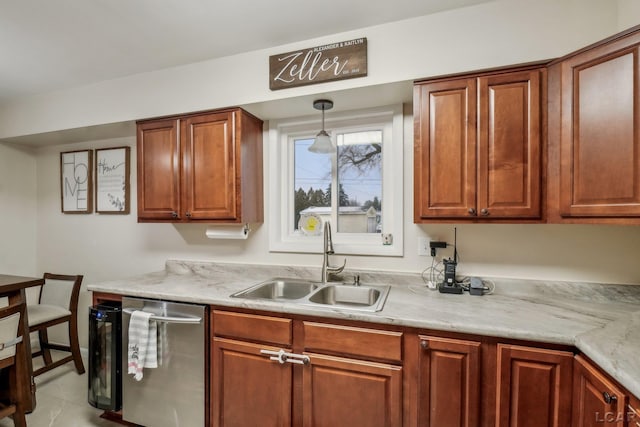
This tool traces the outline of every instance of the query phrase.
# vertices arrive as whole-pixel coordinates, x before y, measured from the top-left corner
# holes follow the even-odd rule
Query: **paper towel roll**
[[[250,231],[248,224],[242,225],[214,226],[206,229],[206,237],[213,239],[247,239]]]

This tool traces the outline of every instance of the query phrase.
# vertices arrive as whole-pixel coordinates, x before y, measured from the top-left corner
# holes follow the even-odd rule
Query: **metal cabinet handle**
[[[481,213],[482,216],[488,216],[490,214],[488,210],[489,209],[483,208],[480,213]]]
[[[603,398],[605,403],[610,404],[617,402],[617,396],[609,394],[607,391],[603,392]]]
[[[279,362],[281,364],[288,363],[308,365],[311,363],[309,356],[292,353],[288,353],[281,349],[278,352],[274,351],[261,349],[260,352],[261,354],[268,355],[270,360]]]
[[[476,209],[474,208],[469,208],[468,211],[469,215],[476,216]]]
[[[187,218],[191,218],[192,216],[191,212],[186,211],[188,212],[185,213],[185,215]]]
[[[175,219],[176,218],[178,218],[178,213],[174,211],[171,213],[171,217]]]
[[[421,340],[420,343],[421,348],[425,350],[429,348],[429,344],[427,340]]]

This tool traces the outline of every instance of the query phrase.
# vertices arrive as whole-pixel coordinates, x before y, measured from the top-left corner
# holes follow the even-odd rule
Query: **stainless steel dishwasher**
[[[123,396],[122,414],[123,420],[148,427],[205,427],[205,345],[206,337],[205,306],[199,305],[124,297],[122,301],[122,358],[123,362],[122,377]],[[142,310],[153,313],[150,319],[157,321],[159,356],[162,360],[158,367],[152,369],[144,368],[142,381],[136,381],[132,375],[127,374],[127,362],[128,332],[131,315],[134,310]]]

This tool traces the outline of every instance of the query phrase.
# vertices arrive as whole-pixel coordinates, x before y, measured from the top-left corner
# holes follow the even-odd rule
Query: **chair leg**
[[[16,405],[16,411],[13,415],[12,418],[13,416],[14,427],[27,427],[26,419],[25,414],[24,408],[22,404],[18,405]]]
[[[44,362],[45,366],[52,364],[52,359],[50,350],[48,346],[49,345],[47,329],[42,329],[38,331],[40,348]]]
[[[83,374],[85,371],[80,351],[77,323],[76,319],[72,315],[72,319],[69,322],[69,334],[70,350],[72,354],[76,370],[79,375]]]
[[[27,427],[25,415],[25,402],[23,402],[21,398],[18,397],[14,402],[12,402],[15,406],[15,411],[12,415],[14,427]],[[10,367],[9,380],[12,389],[17,389],[18,373],[15,365]]]

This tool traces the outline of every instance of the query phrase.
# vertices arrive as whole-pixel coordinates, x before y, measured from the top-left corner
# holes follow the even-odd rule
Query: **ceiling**
[[[485,2],[490,0],[325,0],[320,2],[281,0],[236,0],[232,1],[194,0],[0,0],[0,103],[7,103],[17,98],[125,76],[304,40]]]
[[[14,102],[21,98],[150,71],[262,49],[492,1],[486,0],[325,0],[321,3],[304,0],[236,0],[232,1],[206,0],[0,0],[0,106]],[[135,134],[135,123],[131,121],[5,138],[1,142],[34,147],[131,136]],[[411,99],[411,82],[400,82],[389,85],[345,90],[328,94],[341,110],[359,108],[363,105],[382,105],[398,103]],[[313,95],[242,106],[259,117],[274,119],[299,115],[313,102]]]

